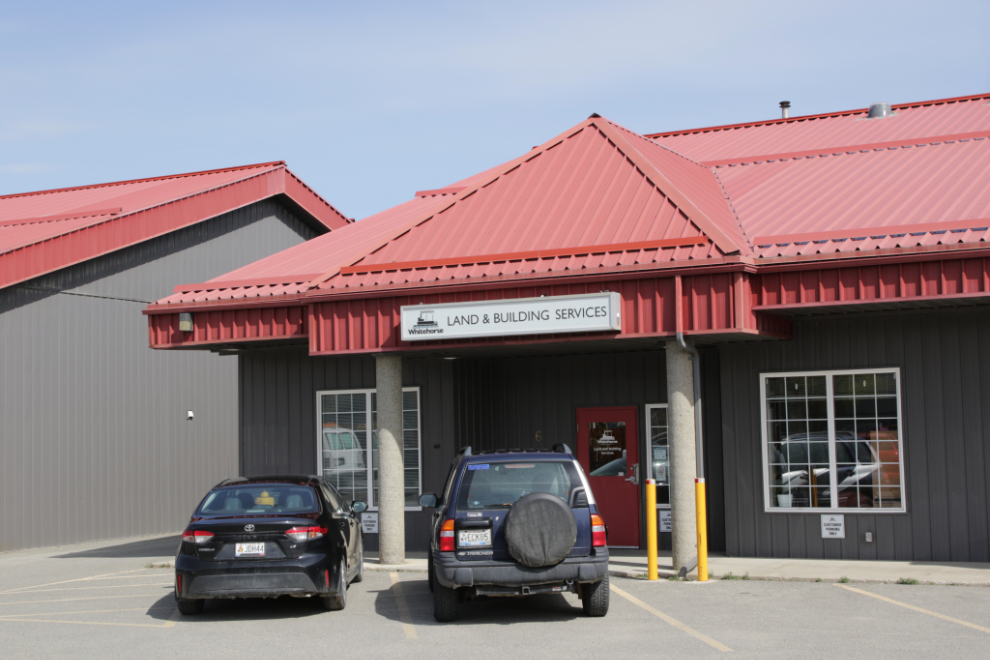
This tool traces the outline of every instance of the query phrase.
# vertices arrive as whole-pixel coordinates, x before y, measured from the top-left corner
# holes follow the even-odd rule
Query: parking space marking
[[[82,621],[55,619],[46,619],[15,617],[14,616],[0,617],[0,622],[21,622],[65,624],[107,626],[138,627],[161,629],[169,629],[174,627],[180,616],[178,610],[175,610],[171,616],[162,624],[147,624],[116,622]],[[127,611],[125,610],[105,610],[106,612],[119,611]],[[71,613],[57,613],[58,616]],[[46,616],[34,614],[29,616]],[[136,608],[135,609],[144,610],[147,608]]]
[[[137,588],[163,586],[172,587],[173,582],[165,583],[148,583],[120,585],[98,586],[76,587],[68,587],[52,589],[37,589],[18,592],[13,595],[26,595],[38,593],[59,592],[81,590],[110,589]]]
[[[406,638],[409,639],[417,639],[418,636],[414,626],[411,621],[410,612],[403,591],[402,583],[397,572],[390,572],[390,576],[392,588],[395,594],[401,624]]]
[[[688,634],[722,652],[734,652],[732,649],[688,626],[651,606],[612,584],[609,584],[610,590],[616,593],[632,603],[652,614],[674,627]]]
[[[0,615],[0,621],[13,619],[23,617],[57,616],[75,614],[101,613],[135,611],[170,610],[175,608],[170,606],[168,607],[155,607],[147,608],[143,607],[133,608],[108,609],[92,610],[71,611],[42,613],[14,614],[6,614]]]
[[[136,569],[81,578],[66,580],[38,585],[28,586],[2,591],[0,591],[0,595],[5,594],[19,592],[26,590],[34,589],[62,584],[100,579],[110,579],[117,576],[142,577],[140,576],[130,576],[127,574],[144,571],[153,570],[153,569],[141,568],[143,569]]]
[[[26,601],[12,601],[0,602],[0,606],[5,605],[16,605],[43,603],[66,602],[109,599],[135,598],[140,597],[151,597],[164,595],[161,593],[156,593],[152,594],[135,594],[108,596],[101,596],[61,599],[30,600]]]
[[[985,633],[990,634],[990,628],[984,627],[932,611],[876,594],[844,584],[836,583],[835,586],[898,606],[925,614],[974,629]]]

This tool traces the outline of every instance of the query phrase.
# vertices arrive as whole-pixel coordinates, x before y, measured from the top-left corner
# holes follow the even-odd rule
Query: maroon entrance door
[[[640,547],[640,491],[638,481],[638,413],[636,407],[609,407],[605,408],[582,408],[577,410],[577,450],[579,461],[586,472],[599,510],[608,528],[608,546]]]

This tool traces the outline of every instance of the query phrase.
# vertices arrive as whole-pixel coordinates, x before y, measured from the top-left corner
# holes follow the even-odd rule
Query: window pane
[[[833,376],[833,393],[835,397],[846,396],[851,396],[853,393],[852,376],[850,375]]]
[[[785,394],[785,383],[783,378],[768,378],[766,381],[766,386],[767,398],[784,398]]]
[[[786,403],[783,401],[773,401],[767,403],[768,419],[773,420],[787,420]]]
[[[808,415],[809,419],[827,419],[827,399],[808,399]]]
[[[875,394],[875,378],[873,374],[856,374],[854,377],[854,387],[856,396],[867,395],[871,396]]]
[[[415,391],[403,391],[403,411],[418,411],[418,393]]]
[[[824,397],[827,395],[826,384],[826,376],[813,376],[807,378],[807,391],[809,397]]]
[[[625,477],[626,469],[626,422],[591,422],[588,427],[589,439],[588,447],[589,475],[599,477],[605,476],[620,477]]]
[[[787,400],[787,418],[790,420],[798,419],[802,420],[807,419],[807,404],[805,400],[802,399],[798,400]]]
[[[876,409],[878,417],[897,417],[897,406],[896,397],[878,397],[876,401]]]
[[[887,394],[897,394],[896,383],[896,377],[894,373],[882,373],[876,375],[876,391],[878,395]]]
[[[834,409],[836,418],[851,418],[855,416],[854,399],[850,398],[834,398]]]
[[[855,401],[855,414],[857,418],[865,418],[863,417],[874,418],[876,415],[876,400],[872,398],[857,398]]]
[[[788,377],[786,380],[786,394],[788,398],[796,397],[799,398],[803,398],[806,396],[805,383],[805,377]]]

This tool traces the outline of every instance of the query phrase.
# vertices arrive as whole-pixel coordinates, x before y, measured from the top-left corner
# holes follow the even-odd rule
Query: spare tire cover
[[[510,555],[522,565],[533,568],[555,565],[562,561],[570,552],[576,540],[577,526],[572,510],[559,498],[549,493],[532,493],[520,498],[513,506],[505,521],[505,536]]]

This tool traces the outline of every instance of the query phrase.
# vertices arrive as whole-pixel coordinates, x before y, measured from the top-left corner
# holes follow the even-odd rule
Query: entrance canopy
[[[790,316],[862,305],[903,306],[985,301],[990,295],[986,241],[990,234],[990,95],[895,107],[893,116],[868,120],[864,111],[643,137],[596,115],[513,160],[442,189],[419,192],[408,202],[205,283],[179,285],[170,296],[148,307],[150,344],[156,348],[236,348],[264,342],[308,341],[310,354],[359,353],[550,342],[654,339],[684,332],[700,340],[786,338],[791,333]],[[400,336],[399,313],[402,306],[597,293],[618,292],[622,328],[591,332],[409,342]],[[193,314],[192,332],[179,331],[179,313]]]

